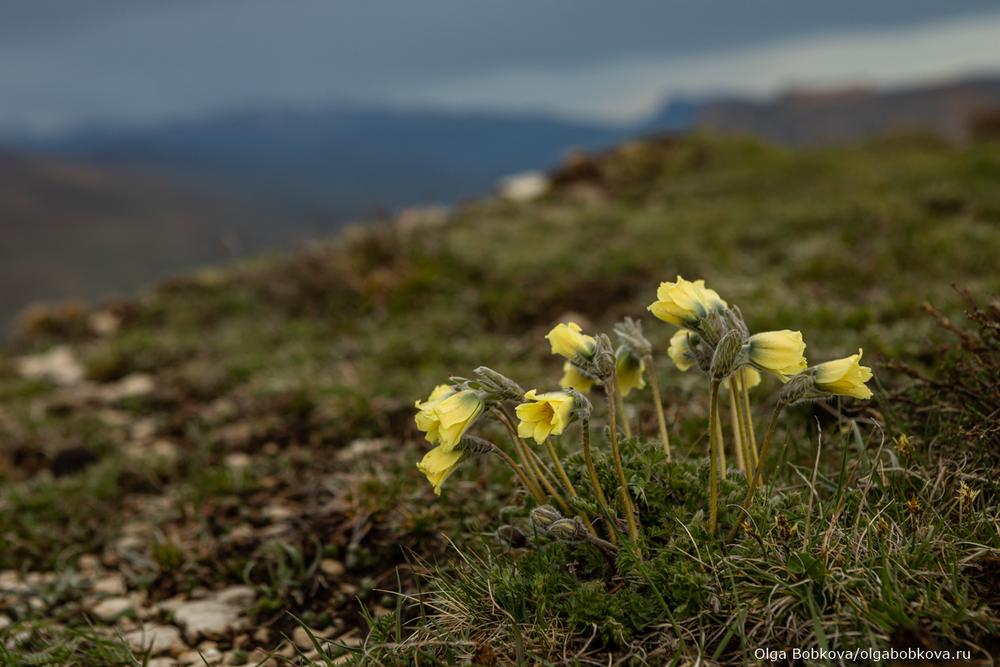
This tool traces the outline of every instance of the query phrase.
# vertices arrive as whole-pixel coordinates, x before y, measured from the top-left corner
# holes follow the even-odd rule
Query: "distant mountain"
[[[825,91],[793,91],[769,101],[721,100],[705,103],[695,112],[692,126],[706,130],[749,134],[769,141],[790,145],[811,145],[837,143],[893,132],[920,131],[936,134],[952,140],[968,139],[978,116],[1000,109],[1000,78],[982,78],[942,84],[886,90],[859,88]]]
[[[96,298],[133,291],[169,273],[218,262],[238,254],[270,247],[289,236],[277,218],[232,199],[182,186],[148,174],[51,159],[28,158],[0,152],[0,339],[12,314],[36,299]]]
[[[518,171],[556,166],[569,148],[594,149],[612,145],[628,134],[624,129],[540,116],[409,111],[356,107],[307,111],[282,110],[241,112],[158,126],[138,128],[89,127],[30,144],[30,150],[104,165],[153,168],[183,179],[317,209],[340,217],[361,215],[373,209],[422,202],[449,203],[490,190],[499,178]]]

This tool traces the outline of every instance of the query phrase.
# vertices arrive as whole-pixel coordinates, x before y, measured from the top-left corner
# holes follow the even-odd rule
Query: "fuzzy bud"
[[[588,420],[592,412],[592,404],[586,396],[577,390],[570,388],[564,388],[563,390],[574,398],[574,406],[573,410],[574,416],[582,421]]]
[[[583,525],[576,519],[562,518],[550,524],[548,528],[548,533],[560,541],[571,542],[578,542],[586,540],[587,536],[587,532]]]
[[[498,541],[510,548],[521,548],[527,545],[528,539],[524,532],[512,525],[502,525],[497,529],[496,534]]]
[[[626,316],[623,322],[618,323],[614,327],[614,331],[622,345],[626,346],[632,350],[640,359],[652,355],[652,346],[649,340],[643,335],[641,322]]]
[[[611,379],[614,375],[616,364],[616,359],[615,350],[609,338],[606,334],[599,334],[596,338],[595,352],[593,361],[595,370],[600,379],[605,382]]]
[[[794,405],[801,402],[811,400],[814,396],[813,377],[808,373],[802,373],[791,377],[787,383],[783,386],[779,394],[779,401],[787,405]]]
[[[697,330],[702,337],[711,345],[716,345],[730,329],[725,316],[721,311],[713,311],[700,319],[697,326]]]
[[[563,519],[562,514],[555,508],[550,505],[541,505],[530,511],[530,520],[533,527],[541,531],[547,531],[552,524],[557,521]]]
[[[484,366],[480,366],[474,370],[474,373],[480,381],[483,389],[487,392],[496,400],[518,400],[523,396],[524,392],[523,388],[511,379],[496,371]]]
[[[743,341],[742,335],[737,330],[731,330],[722,337],[716,346],[712,359],[710,373],[713,380],[720,381],[730,375],[738,367],[741,360]]]

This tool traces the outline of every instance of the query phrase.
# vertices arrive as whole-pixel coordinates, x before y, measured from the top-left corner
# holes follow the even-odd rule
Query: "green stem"
[[[582,419],[582,443],[585,462],[595,494],[597,501],[608,524],[608,533],[610,541],[617,545],[616,530],[612,514],[605,495],[602,488],[593,460],[591,449],[590,436],[590,425],[589,418]]]
[[[745,434],[742,433],[742,421],[739,414],[739,409],[737,401],[737,392],[732,379],[730,382],[730,414],[731,428],[735,443],[734,449],[737,456],[737,463],[739,468],[749,480],[749,473],[746,465],[746,461],[749,456],[746,447],[746,441]]]
[[[718,466],[720,479],[725,480],[727,477],[726,466],[727,468],[725,445],[725,441],[721,421],[720,408],[716,400],[716,408],[715,422],[716,436],[718,443]]]
[[[639,534],[638,525],[634,515],[635,511],[633,502],[631,498],[618,444],[617,423],[616,425],[614,394],[617,389],[616,375],[612,372],[610,377],[604,383],[605,390],[608,402],[609,417],[610,444],[621,491],[623,504],[630,533],[635,545],[636,553],[641,559],[641,552],[639,544]]]
[[[619,412],[620,412],[622,424],[626,437],[632,438],[631,428],[628,417],[626,413],[624,398],[620,390],[616,391],[616,400]]]
[[[562,482],[570,497],[575,498],[579,496],[561,462],[557,452],[552,442],[551,438],[547,438],[544,444],[556,470]],[[592,535],[596,536],[596,532],[589,518],[585,512],[581,512],[580,517],[583,521],[586,528]]]
[[[742,367],[738,372],[739,389],[742,421],[746,432],[747,439],[746,443],[751,459],[748,466],[748,471],[752,470],[755,475],[755,473],[760,461],[756,440],[749,397],[749,390],[746,370]]]
[[[525,477],[530,491],[538,504],[545,504],[545,496],[542,490],[535,472],[531,464],[531,460],[528,454],[527,447],[520,438],[509,416],[502,408],[498,407],[494,411],[500,421],[506,428],[523,467],[525,473]]]
[[[709,488],[709,532],[713,534],[717,531],[717,497],[718,493],[717,454],[719,445],[717,437],[718,425],[718,413],[717,409],[719,382],[713,379],[711,386],[710,399],[709,431],[710,449]]]
[[[665,459],[669,462],[671,458],[669,437],[666,425],[663,406],[656,373],[651,354],[644,357],[644,362],[653,397],[655,411],[657,416],[659,432],[664,451]]]
[[[520,480],[532,495],[535,496],[535,492],[532,485],[521,466],[516,463],[511,456],[497,446],[492,451],[500,457],[516,474]],[[536,495],[536,502],[538,499]],[[543,500],[538,502],[544,502]]]

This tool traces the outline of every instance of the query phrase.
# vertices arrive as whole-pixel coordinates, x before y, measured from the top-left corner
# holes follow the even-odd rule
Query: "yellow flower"
[[[695,359],[693,351],[690,345],[689,332],[683,329],[679,329],[671,338],[668,350],[668,354],[680,371],[685,372],[691,368],[695,363]]]
[[[415,407],[419,410],[414,418],[418,429],[426,434],[427,441],[436,444],[439,439],[439,431],[440,421],[433,408],[444,399],[456,392],[450,385],[442,384],[435,387],[426,401],[415,401]]]
[[[750,337],[748,345],[749,359],[754,365],[760,369],[774,373],[784,380],[790,375],[798,374],[808,366],[804,353],[806,347],[801,332],[788,330],[758,333]]]
[[[582,373],[570,362],[566,361],[563,365],[563,374],[559,382],[560,387],[574,389],[582,393],[588,392],[596,382]]]
[[[462,450],[439,446],[432,449],[425,454],[421,461],[416,464],[417,468],[425,475],[434,488],[434,493],[439,496],[441,492],[441,487],[446,478],[457,468],[463,454]]]
[[[433,410],[439,422],[437,432],[439,445],[448,449],[454,448],[466,431],[485,409],[485,405],[480,394],[473,390],[465,389],[445,398],[434,405]]]
[[[578,354],[586,357],[592,355],[596,344],[595,339],[589,335],[583,334],[580,326],[574,322],[561,323],[554,327],[546,336],[550,343],[552,353],[571,359],[575,358]]]
[[[873,375],[870,367],[859,365],[863,352],[860,348],[857,354],[843,358],[819,364],[814,367],[814,385],[823,391],[833,394],[851,396],[861,399],[870,399],[873,393],[865,384]]]
[[[705,287],[704,280],[687,281],[678,275],[676,282],[662,282],[657,291],[657,300],[648,306],[648,310],[659,319],[678,326],[694,326],[702,318],[713,311],[725,309],[727,305],[715,291]]]
[[[518,425],[518,435],[523,438],[532,438],[539,444],[543,443],[549,435],[558,435],[562,433],[570,421],[574,405],[574,401],[571,395],[560,391],[537,394],[533,388],[524,395],[525,402],[517,406],[515,410],[517,416],[520,421]]]
[[[645,387],[644,373],[645,369],[643,361],[628,349],[623,347],[618,349],[616,364],[616,372],[617,386],[623,397],[627,396],[633,389],[641,389]]]

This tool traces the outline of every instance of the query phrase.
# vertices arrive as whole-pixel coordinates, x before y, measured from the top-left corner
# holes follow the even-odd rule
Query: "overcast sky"
[[[834,3],[781,0],[356,0],[0,0],[0,130],[49,130],[88,121],[147,122],[249,106],[313,106],[345,101],[437,107],[553,112],[585,118],[628,121],[648,112],[667,96],[727,92],[767,94],[792,84],[837,85],[860,82],[895,84],[975,72],[1000,72],[1000,6],[993,0],[840,0]]]

